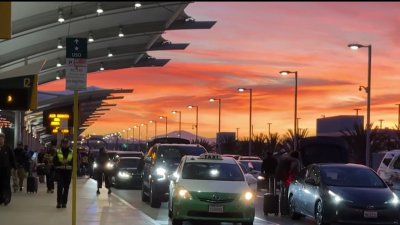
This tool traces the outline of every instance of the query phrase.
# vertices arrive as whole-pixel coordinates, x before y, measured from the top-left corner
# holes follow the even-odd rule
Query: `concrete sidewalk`
[[[85,178],[78,178],[77,183],[77,225],[84,225],[156,225],[157,223],[147,215],[135,208],[114,194],[108,195],[107,189],[103,188],[100,195],[96,195],[97,184],[94,180]],[[25,189],[21,192],[13,193],[12,200],[8,206],[0,205],[0,225],[72,225],[72,181],[69,192],[69,198],[66,209],[56,209],[56,193],[50,194],[46,192],[46,184],[39,184],[39,189],[37,194],[28,194]]]

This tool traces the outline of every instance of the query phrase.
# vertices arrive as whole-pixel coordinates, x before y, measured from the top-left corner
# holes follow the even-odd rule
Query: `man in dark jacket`
[[[15,148],[14,153],[17,164],[17,169],[14,171],[13,176],[13,188],[15,193],[18,189],[22,192],[24,181],[24,180],[28,171],[25,170],[26,166],[29,161],[28,152],[24,151],[23,144],[24,143],[20,142],[17,144],[17,148]]]
[[[261,170],[262,174],[264,175],[267,182],[268,187],[268,191],[269,191],[272,193],[271,187],[273,183],[273,179],[275,179],[275,175],[278,163],[278,160],[273,156],[272,152],[268,151],[267,154],[262,163]]]
[[[68,193],[72,175],[73,156],[73,152],[70,148],[68,139],[63,139],[61,142],[61,149],[57,149],[56,155],[54,157],[53,162],[56,170],[57,178],[57,208],[66,208],[68,197]]]
[[[99,189],[102,188],[103,176],[104,174],[105,185],[108,190],[108,194],[112,193],[111,192],[110,183],[109,173],[112,168],[108,168],[108,164],[111,165],[110,159],[104,147],[102,147],[99,149],[99,153],[95,161],[96,161],[97,167],[97,178],[96,176],[97,181],[97,185],[98,189],[97,188],[97,194],[100,194],[100,190]]]
[[[12,168],[16,169],[17,167],[13,150],[9,147],[10,146],[5,145],[5,135],[2,133],[0,133],[0,204],[8,205],[11,200],[11,191],[10,182],[11,170]]]

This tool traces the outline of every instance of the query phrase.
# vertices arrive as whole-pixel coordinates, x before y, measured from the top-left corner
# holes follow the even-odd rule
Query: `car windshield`
[[[248,171],[251,166],[254,170],[258,171],[262,171],[261,170],[262,161],[254,161],[244,160],[240,160],[240,163],[244,166],[245,166]]]
[[[135,159],[132,159],[120,158],[120,160],[118,164],[119,167],[122,168],[131,168],[129,167],[135,168],[137,167],[140,159],[139,158]]]
[[[347,167],[322,167],[320,168],[322,180],[326,185],[331,186],[355,187],[361,187],[372,188],[370,187],[383,188],[387,186],[384,183],[372,170],[367,168]]]
[[[128,152],[124,153],[119,153],[114,156],[117,157],[140,157],[144,154],[143,153],[139,152],[133,152],[131,153]]]
[[[203,153],[206,153],[206,150],[201,146],[160,146],[157,152],[158,155],[157,160],[167,163],[179,163],[181,159],[184,155],[193,155],[197,156]]]
[[[242,172],[241,172],[240,168],[237,164],[217,163],[197,163],[186,163],[183,168],[182,175],[182,179],[208,180],[229,181],[244,181],[244,177]]]

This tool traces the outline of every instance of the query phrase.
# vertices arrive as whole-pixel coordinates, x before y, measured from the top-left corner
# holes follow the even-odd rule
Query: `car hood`
[[[387,201],[392,199],[393,197],[392,191],[388,188],[368,188],[348,187],[328,186],[329,191],[330,190],[344,199],[356,205],[383,205]]]
[[[121,171],[125,171],[133,173],[136,173],[137,172],[137,168],[131,167],[127,167],[129,168],[120,168],[117,170]]]
[[[221,181],[199,180],[192,180],[186,179],[188,180],[180,180],[178,185],[182,186],[190,192],[214,192],[235,193],[243,193],[248,190],[251,190],[246,182],[247,181]]]

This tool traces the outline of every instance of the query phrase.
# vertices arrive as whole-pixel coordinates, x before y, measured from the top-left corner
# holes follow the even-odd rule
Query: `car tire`
[[[153,208],[160,208],[161,204],[161,202],[155,191],[153,189],[153,185],[151,185],[150,188],[150,194],[149,192],[150,198],[150,206]]]
[[[182,225],[183,221],[181,220],[176,219],[172,219],[172,225]]]
[[[253,225],[254,222],[253,221],[251,222],[242,222],[242,225]]]
[[[148,197],[145,193],[145,186],[146,185],[142,184],[141,195],[142,201],[145,202],[149,201],[149,195]]]
[[[318,225],[329,225],[329,223],[326,223],[324,220],[324,216],[323,205],[322,200],[321,202],[320,200],[316,202],[315,209],[315,220],[317,224]]]
[[[289,198],[289,215],[292,220],[296,220],[300,219],[301,215],[302,214],[297,213],[295,209],[295,206],[292,194]]]
[[[172,218],[173,210],[172,212],[173,208],[172,210],[172,205],[171,201],[168,201],[168,217],[171,218]]]

